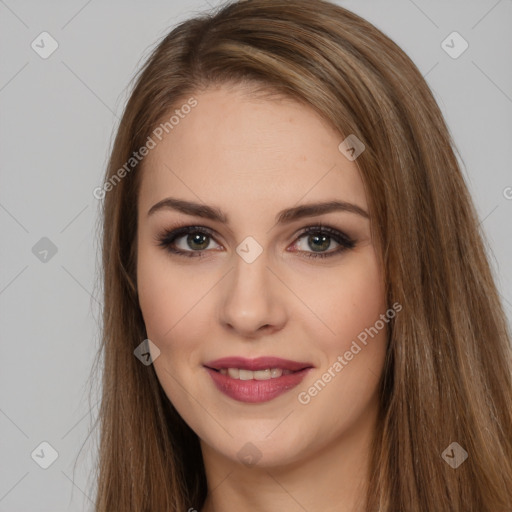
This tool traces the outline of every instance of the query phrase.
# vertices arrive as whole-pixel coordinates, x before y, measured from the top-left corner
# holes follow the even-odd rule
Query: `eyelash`
[[[161,247],[173,254],[186,257],[204,257],[203,253],[208,251],[206,249],[201,251],[183,251],[172,247],[175,241],[185,235],[199,233],[214,239],[211,229],[200,226],[181,226],[170,230],[166,230],[156,236],[156,240]],[[323,253],[318,253],[303,251],[297,251],[305,254],[302,257],[309,258],[325,258],[337,255],[347,250],[352,249],[355,245],[355,241],[342,232],[322,224],[317,224],[319,225],[306,227],[303,232],[297,237],[297,241],[306,235],[316,234],[325,235],[341,245],[336,250]]]

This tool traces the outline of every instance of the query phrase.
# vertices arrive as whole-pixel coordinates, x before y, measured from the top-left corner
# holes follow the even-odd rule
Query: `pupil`
[[[204,240],[208,237],[206,235],[198,233],[193,235],[189,235],[188,240],[188,241],[192,243],[193,244],[202,245],[205,247],[200,247],[200,249],[204,249],[208,246],[208,242]],[[199,240],[200,240],[203,239],[203,240],[202,244]]]
[[[311,235],[310,238],[310,240],[315,240],[315,244],[317,240],[322,240],[324,245],[323,249],[327,249],[329,245],[329,242],[328,244],[329,237],[324,235],[320,236],[316,235]],[[327,242],[327,243],[324,242],[328,241]]]

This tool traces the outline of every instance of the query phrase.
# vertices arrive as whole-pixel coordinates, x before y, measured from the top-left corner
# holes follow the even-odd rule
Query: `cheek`
[[[166,332],[172,327],[173,323],[172,312],[176,310],[178,303],[176,296],[170,292],[165,274],[162,275],[162,269],[157,262],[152,262],[152,258],[146,258],[143,253],[138,266],[137,280],[139,303],[144,319],[149,339],[154,338],[158,345],[163,341]]]
[[[304,301],[312,313],[303,316],[304,328],[308,329],[309,339],[317,341],[321,346],[322,351],[332,357],[334,353],[342,353],[349,349],[352,342],[362,332],[373,325],[387,309],[385,297],[385,289],[374,252],[369,246],[345,262],[336,271],[326,272],[323,276],[318,272],[315,278],[301,280],[302,285],[298,290],[297,295],[308,298]]]
[[[176,294],[175,289],[181,285],[175,282],[174,276],[169,274],[170,266],[165,264],[165,258],[156,251],[147,247],[139,247],[137,261],[137,283],[139,303],[146,328],[148,338],[163,352],[167,352],[169,348],[167,340],[171,339],[175,329],[175,325],[179,320],[178,314],[183,308],[182,304],[183,294]],[[155,362],[155,368],[161,363],[163,358],[159,357]]]
[[[382,372],[387,348],[387,322],[381,321],[381,315],[386,315],[387,307],[385,296],[385,288],[374,251],[368,250],[359,253],[344,266],[340,266],[339,271],[331,273],[322,285],[322,290],[329,290],[322,294],[317,291],[312,298],[311,306],[329,329],[326,336],[318,336],[318,319],[308,314],[309,319],[304,321],[304,327],[309,331],[308,338],[315,341],[316,348],[322,355],[321,370],[298,390],[304,393],[301,403],[315,403],[314,407],[332,409],[332,404],[341,404],[340,408],[331,411],[333,419],[331,428],[336,429],[335,425],[343,424],[360,415],[375,394],[380,376]]]
[[[184,357],[192,365],[199,356],[200,341],[208,330],[208,321],[211,326],[211,316],[205,310],[207,302],[203,296],[215,283],[214,276],[201,275],[183,271],[179,265],[170,263],[168,255],[164,252],[141,247],[138,254],[137,276],[139,303],[149,339],[156,344],[165,357],[159,358],[155,361],[155,368],[164,365],[174,372],[183,368]],[[178,368],[174,369],[174,362]]]
[[[335,431],[337,425],[344,425],[364,414],[366,408],[374,398],[383,368],[387,349],[387,327],[389,320],[395,315],[385,316],[388,309],[385,298],[385,289],[374,253],[369,251],[364,258],[360,257],[357,264],[352,265],[349,272],[335,280],[337,292],[331,295],[333,307],[328,310],[327,321],[335,333],[328,341],[324,341],[321,349],[327,356],[322,371],[316,378],[322,380],[308,383],[311,387],[305,391],[318,408],[329,407],[335,403],[341,406],[331,411],[332,419],[331,428]]]
[[[344,334],[344,339],[354,339],[367,328],[373,325],[386,310],[385,293],[380,274],[377,268],[373,261],[372,264],[361,265],[353,269],[349,277],[344,283],[346,292],[343,297],[337,302],[343,309],[337,311],[337,323],[336,328]]]
[[[195,287],[189,282],[185,283],[182,274],[176,266],[171,264],[165,250],[159,248],[149,247],[147,241],[138,249],[137,262],[137,283],[139,303],[150,339],[152,335],[157,342],[163,342],[174,330],[174,325],[186,315],[187,309],[191,308],[190,304],[200,296],[199,292],[194,293]]]
[[[201,342],[208,331],[202,320],[209,318],[204,309],[204,303],[201,299],[208,289],[213,285],[207,277],[193,276],[189,273],[181,272],[178,266],[170,264],[168,258],[162,250],[163,255],[145,248],[140,248],[138,256],[138,287],[139,303],[143,316],[148,338],[157,345],[161,353],[152,364],[159,382],[168,398],[188,425],[192,425],[195,431],[198,427],[198,418],[202,417],[201,410],[197,411],[198,403],[194,398],[197,394],[194,390],[197,384],[198,373],[201,369],[199,362],[201,358]]]

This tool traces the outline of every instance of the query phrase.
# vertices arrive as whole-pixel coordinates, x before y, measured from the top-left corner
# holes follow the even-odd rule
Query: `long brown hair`
[[[134,350],[147,336],[137,297],[136,255],[137,237],[137,197],[143,161],[125,166],[135,152],[145,145],[156,126],[178,106],[214,84],[248,85],[256,90],[291,97],[312,107],[340,132],[340,142],[351,133],[364,142],[366,149],[356,160],[366,189],[372,225],[386,279],[388,304],[399,302],[404,308],[389,324],[387,360],[380,384],[380,414],[373,446],[366,510],[385,512],[500,512],[512,508],[512,377],[511,336],[486,254],[486,242],[455,155],[455,147],[436,101],[418,69],[399,47],[374,26],[348,10],[323,0],[255,0],[226,4],[218,10],[181,23],[160,42],[138,74],[114,142],[102,192],[102,268],[104,303],[101,348],[103,370],[96,511],[183,511],[193,508],[201,510],[208,489],[197,435],[187,426],[164,394],[152,365],[144,366],[134,355]],[[468,458],[455,470],[441,454],[455,441],[468,453]]]

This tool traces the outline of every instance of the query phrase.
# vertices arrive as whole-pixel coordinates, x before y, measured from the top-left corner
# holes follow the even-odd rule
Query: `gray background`
[[[176,23],[210,6],[208,1],[122,1],[77,0],[65,2],[0,0],[0,31],[2,67],[0,73],[0,138],[1,142],[0,223],[2,230],[0,270],[1,351],[0,396],[0,511],[91,511],[96,486],[90,479],[95,460],[96,432],[87,437],[97,410],[98,391],[88,380],[94,355],[98,345],[98,320],[102,298],[97,276],[98,244],[96,236],[99,203],[91,193],[101,182],[115,128],[127,98],[127,84],[151,49]],[[368,19],[400,45],[421,69],[440,104],[463,160],[464,171],[489,243],[489,251],[508,317],[512,319],[512,241],[511,236],[512,188],[512,0],[493,0],[355,0],[337,2]],[[45,60],[30,45],[44,30],[50,33],[60,46]],[[454,30],[468,42],[469,48],[456,59],[449,56],[441,44]],[[46,470],[38,464],[50,461],[50,449],[39,445],[46,440],[59,455]],[[49,244],[48,238],[58,251],[42,253]],[[447,42],[457,50],[460,42]]]

